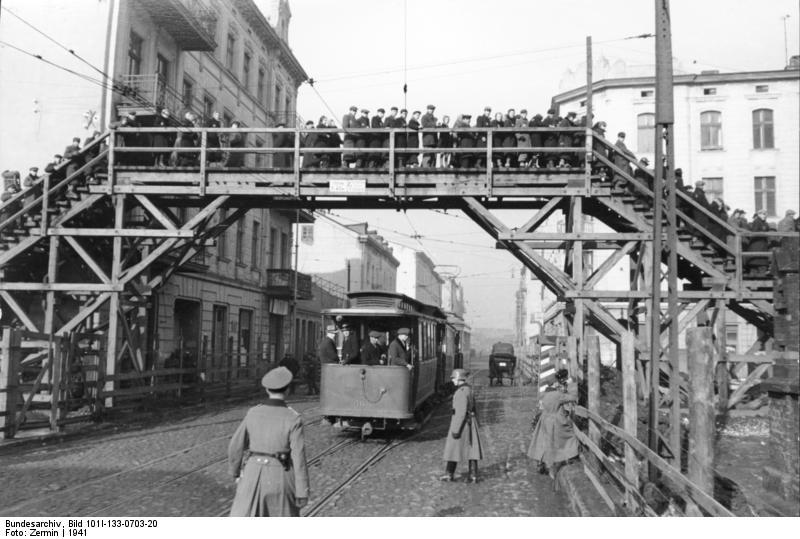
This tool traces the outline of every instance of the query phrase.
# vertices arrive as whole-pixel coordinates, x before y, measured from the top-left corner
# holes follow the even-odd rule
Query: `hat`
[[[370,111],[367,109],[361,109],[361,113],[364,114],[368,114]]]
[[[521,109],[520,112],[520,114],[526,114],[528,113],[527,109]]]
[[[428,106],[427,104],[426,110],[435,110],[436,107],[434,105],[430,104]]]
[[[409,328],[404,327],[397,329],[397,334],[400,335],[408,335],[411,333],[410,332]]]
[[[394,106],[393,105],[390,109],[390,111],[398,111],[398,107]]]
[[[37,171],[38,173],[39,168],[35,166],[29,168],[30,171]]]
[[[785,214],[787,216],[794,215],[796,214],[795,210],[791,209],[788,209]]]
[[[381,108],[378,108],[377,111],[379,113],[385,113],[385,109]]]
[[[357,112],[356,111],[359,109],[355,106],[352,106],[348,109],[351,111]]]
[[[556,113],[555,109],[551,109],[553,108],[549,109],[548,108],[547,114],[553,115],[557,114]]]
[[[680,168],[676,168],[675,171],[675,175],[678,176],[682,176],[682,169]]]
[[[262,377],[262,386],[269,390],[275,391],[280,390],[286,387],[291,383],[293,376],[290,370],[282,366],[271,370]]]
[[[64,157],[60,154],[56,154],[53,156],[57,159],[61,159]]]
[[[377,338],[381,337],[382,333],[379,331],[375,330],[371,330],[369,333],[369,337],[372,338]]]
[[[463,117],[461,118],[467,119],[471,119],[472,115],[470,114],[465,114],[461,116]]]
[[[421,114],[421,111],[417,110],[416,110],[414,111],[413,111],[412,115],[415,114]]]
[[[619,132],[618,134],[618,138],[625,138],[626,135],[625,132]]]
[[[400,113],[406,113],[408,112],[407,109],[403,108],[404,109],[400,109]]]
[[[699,180],[695,182],[695,187],[703,187],[705,184],[706,183],[702,180]]]
[[[313,126],[314,124],[315,123],[311,120],[307,120],[309,121],[306,121],[305,125],[308,126]]]
[[[341,325],[341,329],[344,330],[352,330],[352,325],[349,323],[344,323]]]
[[[649,165],[649,161],[646,157],[642,157],[639,161],[645,165]]]
[[[466,381],[467,377],[467,370],[458,368],[453,370],[451,375],[451,379],[455,381]]]
[[[326,333],[335,333],[337,330],[337,328],[335,324],[328,324],[326,327]]]
[[[492,110],[493,109],[489,106],[487,106],[482,110],[491,112]]]
[[[569,113],[568,111],[567,117],[575,117],[577,116],[576,112],[572,111],[570,111]]]

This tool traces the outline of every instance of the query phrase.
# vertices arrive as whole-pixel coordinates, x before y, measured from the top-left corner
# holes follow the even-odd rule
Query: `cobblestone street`
[[[489,387],[480,378],[476,384],[485,453],[480,470],[481,482],[474,486],[465,482],[441,483],[436,479],[444,472],[441,457],[449,416],[449,401],[437,406],[423,431],[398,438],[401,442],[344,488],[337,488],[388,440],[378,435],[363,443],[351,434],[343,434],[320,420],[318,402],[301,397],[290,404],[306,417],[306,436],[312,492],[309,508],[322,516],[568,516],[568,504],[563,494],[555,491],[551,479],[537,474],[524,456],[530,433],[529,423],[534,391],[527,387]],[[62,443],[43,446],[30,445],[4,448],[0,462],[0,514],[7,516],[75,516],[214,516],[226,514],[235,488],[227,472],[226,449],[230,436],[251,402],[219,406],[215,409],[174,414],[156,423],[75,437]]]

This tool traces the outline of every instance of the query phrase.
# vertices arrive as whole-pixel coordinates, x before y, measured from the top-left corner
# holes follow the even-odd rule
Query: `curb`
[[[556,479],[556,487],[565,493],[569,499],[571,512],[577,517],[612,517],[616,514],[607,504],[585,472],[583,462],[577,462],[565,466],[559,470]]]

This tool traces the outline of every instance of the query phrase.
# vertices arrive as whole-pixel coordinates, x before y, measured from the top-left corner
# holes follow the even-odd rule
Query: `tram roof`
[[[425,303],[400,293],[380,291],[359,291],[347,293],[351,303],[351,307],[347,308],[325,309],[322,314],[352,316],[356,315],[377,316],[406,315],[419,315],[437,318],[443,320],[447,318],[445,314],[439,307]]]

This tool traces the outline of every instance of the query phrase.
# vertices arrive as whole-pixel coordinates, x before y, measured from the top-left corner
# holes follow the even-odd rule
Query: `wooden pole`
[[[19,372],[19,359],[18,355],[19,333],[9,327],[2,327],[0,331],[0,389],[4,390],[0,395],[0,439],[13,438],[16,430],[16,408],[19,397],[18,390]]]
[[[715,415],[713,403],[713,347],[710,328],[705,327],[687,329],[689,385],[689,422],[690,426],[689,439],[688,470],[689,479],[708,494],[713,496],[714,477],[713,470],[714,457]]]
[[[579,368],[578,368],[577,345],[577,337],[573,334],[567,338],[567,346],[568,364],[569,374],[575,381],[577,379]]]
[[[729,390],[730,378],[728,368],[727,355],[726,322],[726,313],[727,309],[725,300],[717,300],[717,313],[715,323],[715,327],[717,359],[715,367],[715,376],[718,394],[717,409],[719,413],[725,412],[728,408]]]
[[[638,403],[636,385],[635,335],[627,330],[622,336],[622,367],[623,389],[623,429],[633,437],[637,437],[638,411],[637,407]],[[630,486],[626,486],[626,489],[635,488],[638,493],[639,477],[639,462],[633,447],[626,443],[625,448],[625,475]],[[626,504],[629,508],[633,508],[635,503],[635,496],[628,490],[625,495]]]
[[[600,414],[600,345],[598,336],[592,335],[587,338],[587,362],[588,371],[587,406],[590,411],[595,413]],[[601,434],[597,425],[593,422],[589,422],[589,435],[593,442],[598,445],[600,444]]]

